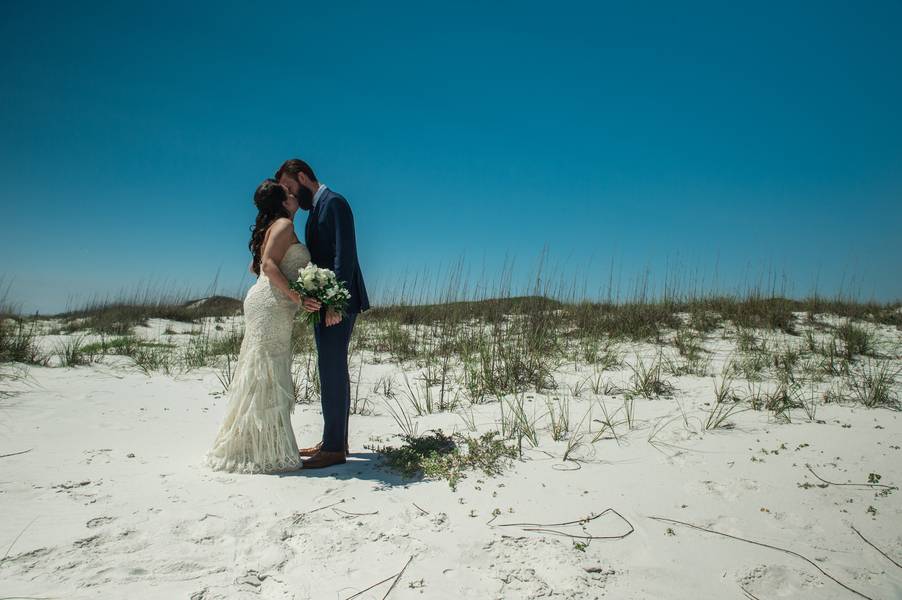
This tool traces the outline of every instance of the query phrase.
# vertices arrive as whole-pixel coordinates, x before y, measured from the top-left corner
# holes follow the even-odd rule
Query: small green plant
[[[29,323],[19,319],[7,318],[0,317],[0,363],[15,362],[29,364],[46,365],[48,358],[45,353],[41,351],[37,340],[39,331],[37,326],[34,322]]]
[[[570,430],[570,416],[569,399],[566,398],[562,400],[558,398],[546,400],[550,425],[551,436],[554,441],[561,441],[567,436]]]
[[[68,336],[58,343],[56,353],[60,361],[60,366],[67,367],[72,367],[90,364],[95,360],[97,355],[93,352],[87,351],[83,335],[75,335],[73,336]]]
[[[730,368],[733,375],[741,377],[751,381],[757,381],[762,379],[761,375],[768,366],[768,355],[764,352],[757,351],[744,354],[738,358],[730,361]]]
[[[662,368],[665,373],[675,376],[691,375],[702,376],[707,376],[711,360],[710,356],[705,354],[696,354],[691,358],[662,356]]]
[[[461,419],[469,432],[474,432],[477,430],[476,417],[473,411],[472,405],[465,410],[461,409],[457,414]]]
[[[496,431],[488,432],[478,437],[467,436],[457,433],[448,436],[440,430],[432,430],[421,436],[401,435],[404,443],[401,447],[384,446],[372,448],[381,456],[388,467],[408,477],[417,477],[438,478],[447,480],[451,488],[455,490],[459,481],[466,476],[466,471],[479,469],[488,476],[500,475],[513,458],[517,457],[517,451],[500,440]]]
[[[628,391],[624,396],[623,403],[622,405],[626,424],[629,430],[633,430],[635,422],[635,398],[633,394]]]
[[[680,356],[690,359],[694,359],[703,352],[701,341],[702,339],[698,332],[694,330],[685,328],[680,328],[676,333],[674,337],[674,343],[678,350]]]
[[[236,358],[240,351],[244,336],[240,331],[233,330],[227,335],[213,339],[210,343],[209,351],[213,356],[230,355]]]
[[[384,404],[389,413],[395,421],[402,433],[403,437],[408,438],[416,438],[418,430],[418,425],[413,419],[409,413],[407,413],[402,404],[396,397],[389,398],[385,397]]]
[[[593,365],[597,371],[603,371],[613,369],[619,367],[622,363],[623,357],[615,342],[607,337],[600,338],[593,336],[583,338],[580,348],[582,353],[581,358],[585,364]]]
[[[366,396],[360,397],[360,386],[363,376],[363,361],[361,360],[358,368],[357,377],[350,383],[353,387],[353,395],[351,399],[351,405],[350,410],[351,414],[366,416],[374,413],[369,397]]]
[[[588,430],[584,431],[583,428],[591,417],[592,407],[590,406],[578,424],[573,434],[568,436],[565,450],[562,457],[562,461],[572,460],[573,453],[583,445],[585,437],[592,432]]]
[[[871,408],[880,406],[889,407],[898,407],[899,399],[895,391],[896,380],[902,371],[901,367],[894,367],[890,361],[873,360],[869,359],[866,363],[855,366],[846,380],[846,386],[852,398],[867,407]]]
[[[572,396],[576,398],[580,397],[582,393],[586,387],[587,381],[586,379],[581,379],[572,384],[568,384],[568,387]]]
[[[616,427],[624,422],[622,421],[615,421],[616,414],[622,409],[620,408],[613,412],[609,412],[605,402],[599,399],[598,404],[602,412],[603,417],[600,419],[593,419],[593,422],[601,424],[601,428],[592,434],[593,436],[591,442],[593,444],[604,438],[605,433],[610,431],[613,438],[619,443],[619,437],[617,436]]]
[[[758,339],[755,336],[753,331],[739,327],[736,335],[737,343],[737,348],[743,352],[751,352],[759,349]]]
[[[173,350],[171,346],[162,344],[160,345],[140,345],[135,348],[131,357],[137,367],[147,375],[151,375],[154,371],[170,372],[173,364],[172,356]]]
[[[136,337],[130,335],[124,336],[115,336],[111,338],[101,335],[101,340],[87,344],[83,348],[83,352],[90,354],[132,356],[137,348],[141,343]]]
[[[708,310],[703,306],[695,305],[690,313],[689,326],[700,333],[709,333],[721,325],[722,319],[718,313]]]
[[[320,394],[320,383],[318,367],[318,362],[314,359],[312,355],[308,354],[300,360],[296,361],[293,367],[292,372],[293,393],[297,403],[301,403],[308,404],[314,401]]]
[[[631,386],[628,391],[636,395],[650,399],[662,396],[666,396],[671,395],[674,389],[672,384],[663,378],[662,371],[662,365],[660,356],[656,356],[648,366],[641,357],[637,355],[635,365],[628,365],[633,374],[631,378]]]
[[[217,359],[214,351],[216,344],[212,335],[209,331],[205,331],[198,335],[190,337],[183,351],[182,360],[184,369],[189,370],[215,365]]]
[[[395,397],[394,384],[394,379],[390,376],[383,376],[373,385],[373,394],[380,394],[387,398],[391,398]]]
[[[705,430],[710,430],[730,427],[729,418],[745,409],[744,408],[732,387],[732,378],[729,370],[725,369],[721,376],[719,382],[715,377],[714,384],[715,400],[708,414],[705,424]]]
[[[235,369],[237,365],[237,359],[233,359],[233,355],[229,354],[226,354],[222,363],[219,368],[216,375],[224,392],[228,392],[235,374]]]
[[[773,413],[774,418],[783,422],[791,422],[791,413],[792,409],[803,408],[802,397],[799,384],[789,383],[785,381],[779,381],[774,389],[764,393],[764,408]]]
[[[800,393],[798,398],[804,411],[810,422],[816,422],[817,411],[818,407],[818,393],[814,388],[810,388],[807,394]]]
[[[874,339],[872,334],[862,327],[847,321],[836,328],[836,336],[843,342],[844,354],[847,360],[851,360],[857,355],[873,356],[874,352]]]
[[[522,443],[525,438],[533,447],[539,446],[536,423],[537,419],[534,415],[527,415],[525,394],[521,394],[512,399],[508,399],[500,401],[501,413],[501,424],[502,428],[501,435],[506,439],[516,439],[518,451],[522,457]],[[507,412],[504,411],[507,405]]]

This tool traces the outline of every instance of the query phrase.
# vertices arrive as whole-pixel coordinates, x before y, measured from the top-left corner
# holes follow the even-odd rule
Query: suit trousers
[[[347,443],[351,398],[348,365],[348,349],[357,313],[344,315],[341,322],[330,327],[326,326],[322,317],[314,327],[314,335],[317,348],[322,410],[324,425],[322,441],[322,449],[328,451],[343,451]]]

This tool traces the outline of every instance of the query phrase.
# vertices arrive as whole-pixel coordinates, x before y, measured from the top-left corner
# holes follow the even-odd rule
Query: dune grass
[[[446,281],[425,291],[403,281],[399,293],[359,317],[350,351],[374,361],[397,363],[404,380],[383,380],[383,397],[392,400],[390,407],[419,416],[497,401],[504,409],[502,436],[534,444],[537,417],[521,411],[523,394],[561,394],[577,399],[587,393],[623,396],[622,416],[634,425],[634,398],[665,399],[677,392],[681,376],[710,376],[712,356],[705,346],[718,339],[734,344],[736,350],[723,376],[749,383],[776,381],[743,398],[745,404],[783,419],[800,407],[813,406],[800,391],[803,384],[842,380],[832,398],[860,402],[868,406],[893,406],[898,375],[891,355],[880,349],[875,327],[902,327],[900,303],[883,304],[839,298],[785,299],[772,290],[751,289],[740,295],[676,293],[672,287],[653,297],[642,282],[630,296],[590,301],[575,292],[580,286],[560,283],[538,271],[532,283],[518,293],[513,293],[510,272],[503,272],[492,283],[466,284],[460,267],[454,268]],[[228,318],[241,312],[241,300],[218,295],[195,301],[186,294],[166,294],[146,287],[113,299],[99,299],[55,316],[62,337],[50,355],[41,352],[38,340],[42,332],[36,318],[9,314],[0,321],[0,362],[34,364],[85,365],[112,355],[131,357],[135,367],[147,373],[213,368],[225,392],[232,378],[242,340],[241,324]],[[319,394],[312,335],[299,319],[293,332],[295,392],[298,401],[311,402]],[[186,336],[170,325],[158,340],[140,340],[134,328],[156,318],[194,324]],[[567,439],[564,403],[546,406],[553,422],[553,438]],[[593,375],[563,384],[556,379],[566,364],[591,367]],[[602,373],[620,368],[632,373],[621,389]],[[371,411],[356,386],[357,410]],[[717,401],[713,408],[733,413],[732,403]],[[715,428],[728,422],[715,413],[709,424]],[[12,312],[0,286],[0,308]]]

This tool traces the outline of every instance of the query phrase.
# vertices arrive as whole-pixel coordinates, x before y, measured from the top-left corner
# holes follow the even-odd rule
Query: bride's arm
[[[290,288],[288,279],[283,275],[278,266],[293,240],[293,224],[291,219],[279,219],[272,224],[268,233],[268,239],[265,240],[261,258],[261,272],[267,275],[272,284],[286,294],[290,299],[299,304],[302,302],[299,294]]]

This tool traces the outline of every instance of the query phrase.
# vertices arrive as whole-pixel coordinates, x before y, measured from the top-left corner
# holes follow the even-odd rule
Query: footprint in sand
[[[105,449],[98,449],[86,450],[82,452],[87,456],[81,463],[91,465],[95,459],[105,459],[104,462],[109,464],[110,460],[109,453],[112,452],[112,449],[103,448]]]
[[[99,545],[100,535],[95,535],[87,538],[80,539],[75,541],[73,545],[78,548],[83,548],[94,547]]]
[[[92,483],[90,480],[83,480],[85,481],[75,482],[69,481],[51,486],[52,489],[57,489],[63,491],[71,490],[89,485]]]
[[[269,577],[265,574],[261,574],[254,570],[249,570],[244,575],[239,577],[235,580],[235,584],[244,590],[253,591],[258,591],[267,577]]]
[[[731,501],[735,500],[739,498],[739,491],[755,491],[759,489],[758,484],[751,480],[742,479],[744,480],[730,481],[725,483],[708,480],[688,483],[683,487],[687,492],[700,495],[711,495],[718,496]]]
[[[52,550],[48,548],[40,548],[25,552],[12,556],[8,556],[0,560],[0,566],[4,566],[8,564],[17,566],[27,573],[37,566],[45,564],[44,558],[52,553]]]
[[[800,593],[810,591],[818,587],[820,583],[816,575],[792,567],[760,565],[750,570],[740,574],[737,579],[741,586],[756,594],[766,594],[772,597],[792,597]]]
[[[115,517],[102,516],[93,518],[86,522],[86,526],[89,528],[95,528],[100,527],[109,523],[115,520]]]
[[[232,501],[232,507],[240,509],[248,509],[253,508],[254,505],[251,499],[247,496],[240,494],[233,494],[227,498]]]
[[[102,480],[95,482],[88,480],[76,481],[78,482],[69,481],[51,486],[57,493],[66,493],[72,500],[79,501],[84,501],[85,505],[95,503],[99,499],[97,495],[88,491],[90,486],[98,486],[102,485]],[[103,499],[109,498],[109,496],[104,496]]]

